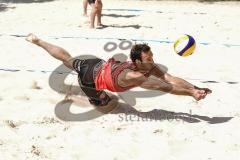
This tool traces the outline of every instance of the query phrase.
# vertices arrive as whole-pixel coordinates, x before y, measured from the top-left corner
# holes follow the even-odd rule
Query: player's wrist
[[[195,88],[195,87],[191,88],[189,90],[189,96],[190,96],[194,97],[196,89]]]

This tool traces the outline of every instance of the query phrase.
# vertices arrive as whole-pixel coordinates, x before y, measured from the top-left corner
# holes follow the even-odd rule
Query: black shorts
[[[107,95],[105,91],[101,90],[96,90],[94,81],[98,70],[104,62],[103,60],[96,58],[94,59],[84,59],[86,60],[75,59],[73,62],[73,66],[74,70],[78,73],[78,81],[80,86],[82,90],[86,95],[88,97],[89,101],[92,105],[99,106],[103,106],[107,105],[110,100],[111,100],[109,96]]]
[[[96,0],[88,0],[89,5],[90,4],[95,3]]]

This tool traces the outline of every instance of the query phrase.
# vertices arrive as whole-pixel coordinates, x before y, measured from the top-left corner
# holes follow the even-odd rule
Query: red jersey
[[[96,90],[102,90],[106,89],[111,91],[114,92],[122,92],[130,89],[137,86],[132,85],[132,86],[123,87],[118,84],[118,75],[125,69],[137,70],[136,66],[131,62],[122,62],[116,61],[112,58],[105,63],[103,65],[99,70],[96,76],[95,80],[95,84]],[[146,75],[144,76],[148,76],[150,75]]]

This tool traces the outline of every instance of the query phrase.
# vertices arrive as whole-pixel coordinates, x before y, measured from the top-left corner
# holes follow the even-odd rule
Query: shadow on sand
[[[155,109],[151,111],[145,112],[141,112],[132,107],[132,106],[125,103],[120,103],[119,107],[118,107],[109,113],[108,114],[113,114],[118,115],[122,122],[123,120],[132,121],[140,121],[138,122],[145,121],[153,122],[162,121],[180,121],[189,123],[193,123],[206,122],[210,124],[214,124],[223,123],[227,122],[233,118],[234,117],[211,117],[193,114],[192,115],[191,109],[189,113],[178,112],[174,112],[160,109]],[[63,100],[56,105],[55,110],[55,115],[60,119],[64,121],[86,121],[90,120],[106,115],[105,113],[103,113],[96,109],[93,109],[87,112],[75,114],[76,113],[71,113],[70,109],[72,102],[73,101],[67,100]]]
[[[36,3],[51,2],[55,0],[0,0],[1,3]]]
[[[122,99],[124,102],[119,103],[119,107],[118,107],[111,112],[103,112],[98,108],[93,108],[87,112],[74,114],[70,110],[71,106],[73,102],[69,100],[63,100],[58,103],[55,107],[55,115],[60,119],[64,121],[86,121],[94,119],[105,115],[105,113],[110,114],[114,114],[118,116],[129,117],[136,119],[140,121],[162,121],[166,120],[171,121],[181,121],[189,123],[193,123],[206,122],[210,124],[224,123],[232,119],[234,117],[211,117],[193,114],[191,112],[187,113],[179,112],[175,112],[159,109],[154,109],[151,111],[145,112],[141,112],[137,110],[133,107],[136,103],[136,98],[150,98],[158,96],[165,94],[164,92],[155,92],[150,90],[148,91],[132,91],[121,93],[119,93],[117,99]],[[65,80],[68,74],[72,71],[63,65],[63,64],[58,67],[55,70],[49,77],[49,85],[52,89],[61,94],[71,93],[73,95],[84,95],[81,90],[79,86],[74,86],[65,84]],[[83,59],[92,59],[97,57],[90,55],[82,55],[74,58]],[[160,64],[156,64],[164,71],[167,72],[168,68]],[[125,56],[121,54],[120,57],[115,55],[115,58],[121,59],[125,59]],[[156,106],[156,108],[161,108],[161,106]],[[109,92],[108,95],[112,96]]]
[[[130,18],[140,16],[138,15],[127,15],[113,14],[102,14],[102,16],[110,17],[119,18]]]
[[[12,3],[12,4],[16,3],[14,4],[23,3],[36,3],[51,2],[55,0],[0,0],[0,12],[7,11],[10,9],[14,9],[17,7],[13,7],[7,6]]]
[[[119,25],[113,24],[115,25],[104,25],[97,28],[98,29],[102,29],[111,27],[112,28],[130,28],[139,29],[143,27],[144,28],[148,28],[152,29],[153,27],[152,26],[148,26],[134,25]]]
[[[10,9],[15,9],[17,7],[9,7],[8,5],[4,4],[0,4],[0,12],[8,11]]]
[[[209,4],[216,2],[220,2],[233,1],[240,1],[240,0],[198,0],[198,2],[205,3],[211,3]]]

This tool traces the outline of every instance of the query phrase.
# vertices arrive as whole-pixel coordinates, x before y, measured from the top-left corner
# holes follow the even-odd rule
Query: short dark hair
[[[137,44],[133,45],[133,46],[130,52],[130,57],[133,62],[136,62],[134,61],[138,60],[142,61],[141,57],[141,53],[143,52],[147,52],[150,51],[151,48],[146,44]]]

